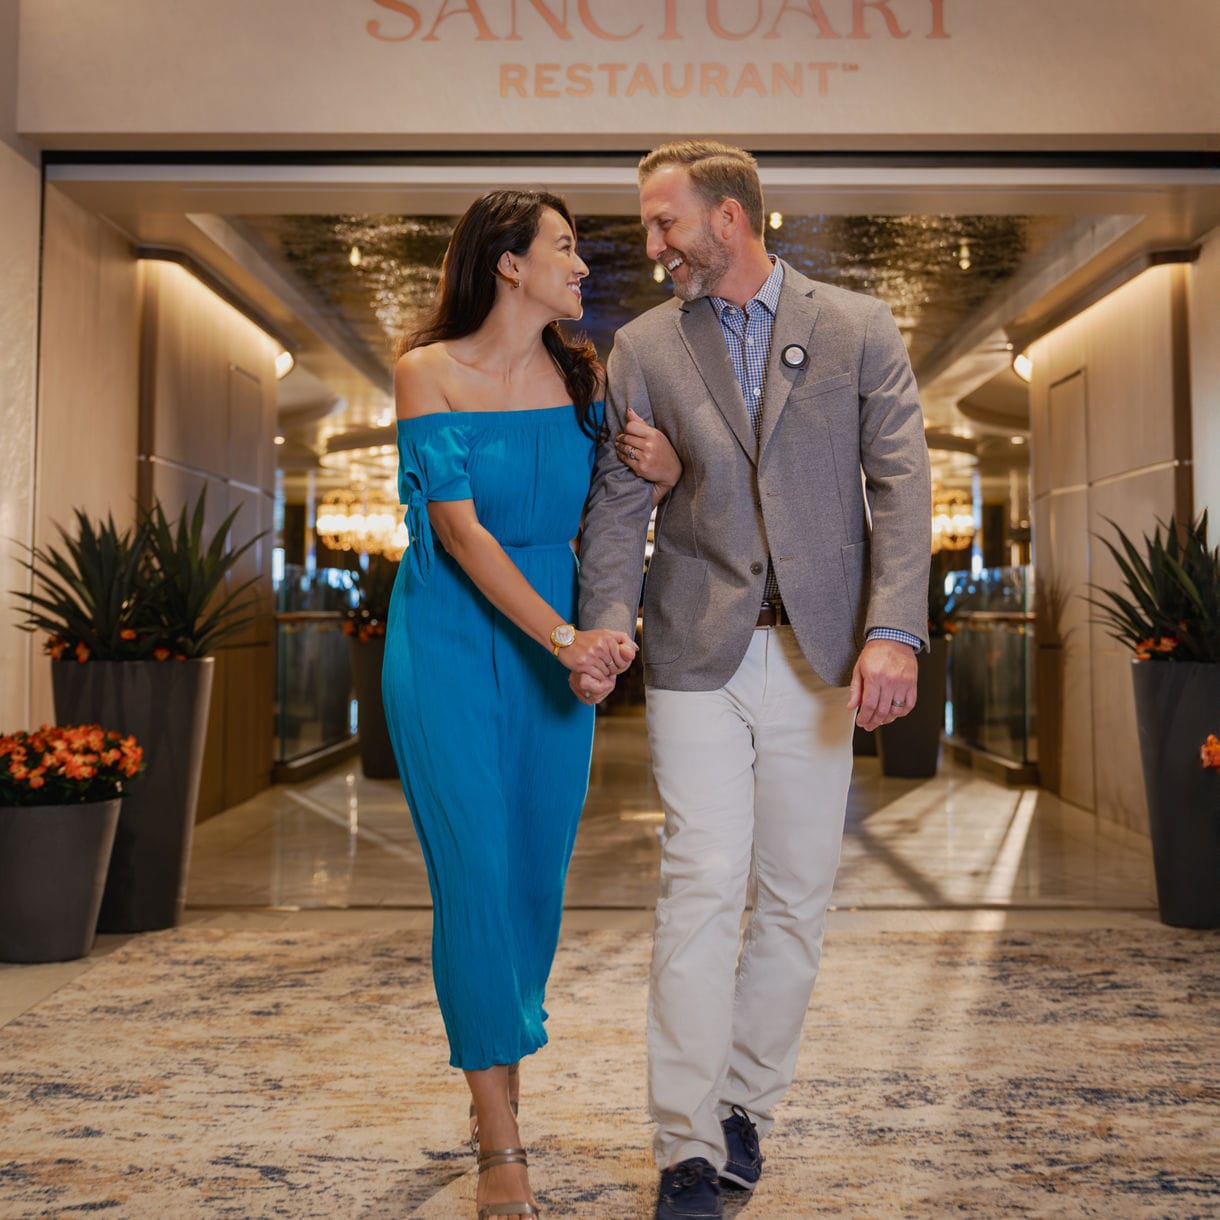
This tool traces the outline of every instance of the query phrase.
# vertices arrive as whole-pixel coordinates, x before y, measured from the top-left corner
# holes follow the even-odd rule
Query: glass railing
[[[1031,567],[1014,567],[950,573],[956,629],[950,652],[948,684],[948,732],[951,737],[1015,763],[1028,764],[1037,761],[1033,592],[1033,575]]]
[[[342,632],[346,611],[355,601],[349,575],[341,569],[320,569],[311,573],[289,566],[276,586],[276,643],[277,675],[275,705],[277,763],[288,763],[351,740],[356,730],[356,706],[354,700],[348,637]]]

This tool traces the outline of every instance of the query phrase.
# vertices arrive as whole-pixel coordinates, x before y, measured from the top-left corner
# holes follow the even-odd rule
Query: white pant
[[[720,1123],[734,1105],[744,1107],[764,1135],[772,1125],[772,1109],[793,1079],[803,1021],[820,960],[825,915],[838,862],[852,762],[853,713],[846,708],[847,688],[826,686],[809,668],[789,627],[756,629],[746,656],[726,687],[704,693],[648,689],[647,718],[653,765],[666,817],[648,1011],[649,1104],[656,1129],[654,1148],[660,1168],[697,1155],[723,1169],[726,1151]],[[743,942],[739,933],[750,879],[757,893]]]

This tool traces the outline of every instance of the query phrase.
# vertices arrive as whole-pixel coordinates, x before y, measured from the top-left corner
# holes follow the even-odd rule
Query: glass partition
[[[313,571],[287,564],[276,587],[276,762],[286,763],[351,739],[356,730],[356,707],[353,693],[348,640],[342,630],[347,610],[356,602],[350,574],[342,569],[317,569]]]
[[[1032,567],[1023,566],[950,573],[956,628],[950,651],[948,733],[962,742],[1017,763],[1034,763],[1037,757],[1033,668],[1035,659]]]

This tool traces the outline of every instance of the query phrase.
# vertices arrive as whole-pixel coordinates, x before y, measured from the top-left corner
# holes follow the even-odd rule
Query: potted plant
[[[381,555],[371,555],[366,570],[354,569],[351,574],[358,600],[356,606],[348,611],[343,627],[344,633],[350,637],[351,666],[358,707],[361,768],[365,778],[397,779],[398,771],[385,719],[381,682],[389,604],[399,564]]]
[[[1215,928],[1220,924],[1220,775],[1209,743],[1220,729],[1220,548],[1208,549],[1206,511],[1193,525],[1159,522],[1151,537],[1144,535],[1142,550],[1111,520],[1117,543],[1101,538],[1118,566],[1122,584],[1117,590],[1091,585],[1096,596],[1087,598],[1110,635],[1131,649],[1135,704],[1161,921],[1174,927]]]
[[[955,628],[953,621],[954,599],[946,590],[945,575],[934,566],[929,575],[928,598],[928,624],[930,649],[917,655],[918,678],[916,705],[907,715],[880,727],[876,733],[878,757],[883,774],[902,778],[927,778],[936,774],[944,720],[947,664],[949,640]]]
[[[17,594],[27,605],[26,629],[46,631],[58,721],[105,723],[141,741],[149,768],[144,782],[122,807],[98,924],[102,931],[143,931],[175,926],[182,910],[200,779],[214,666],[207,653],[251,621],[250,580],[226,592],[224,584],[235,563],[256,539],[232,551],[227,539],[238,510],[229,514],[211,537],[205,537],[206,491],[172,525],[158,502],[131,528],[120,532],[111,517],[95,524],[77,510],[75,534],[60,528],[62,546],[32,547],[25,565],[33,575],[33,591]]]
[[[29,963],[69,960],[85,956],[92,947],[115,832],[127,783],[143,771],[142,750],[133,736],[124,737],[95,725],[58,727],[44,726],[34,733],[20,732],[0,736],[0,961]]]

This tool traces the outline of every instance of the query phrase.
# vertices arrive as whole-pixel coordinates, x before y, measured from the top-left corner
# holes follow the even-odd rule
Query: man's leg
[[[738,967],[733,1019],[733,1045],[717,1116],[723,1120],[735,1104],[745,1109],[763,1135],[771,1128],[773,1108],[793,1079],[803,1022],[820,959],[826,912],[839,859],[852,762],[853,715],[846,707],[848,689],[827,686],[810,670],[789,627],[769,631],[766,696],[756,733],[754,871],[757,892]]]
[[[648,691],[648,724],[653,766],[666,817],[650,987],[647,1033],[650,1110],[656,1126],[654,1148],[660,1168],[701,1156],[719,1170],[726,1158],[718,1104],[730,1048],[734,999],[734,974],[751,852],[754,797],[753,705],[762,691],[763,632],[757,632],[745,660],[726,688],[707,692]]]

